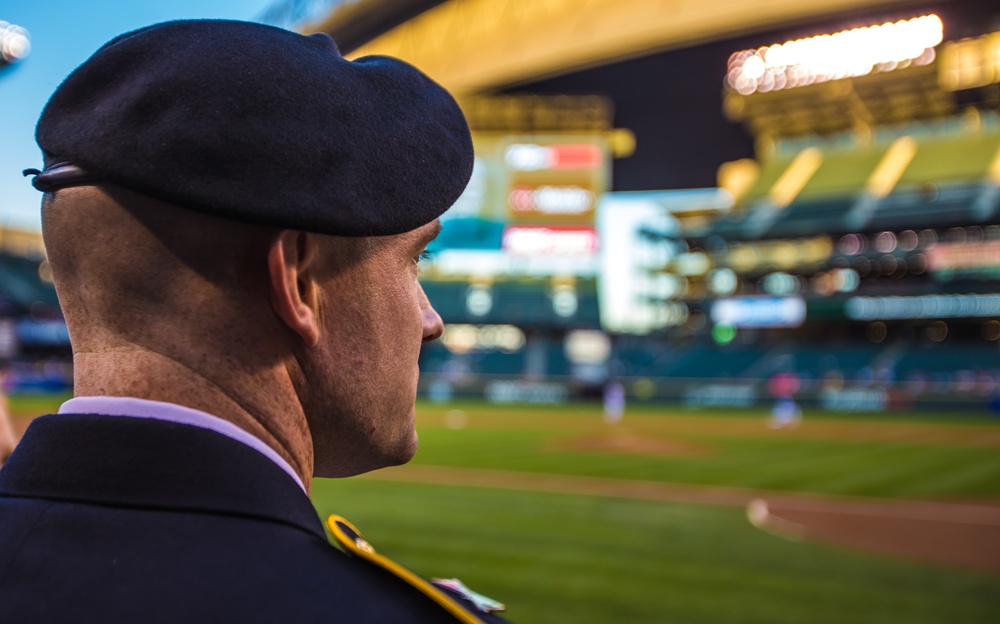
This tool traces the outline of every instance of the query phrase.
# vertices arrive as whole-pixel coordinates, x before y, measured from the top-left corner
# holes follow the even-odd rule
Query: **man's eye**
[[[418,262],[426,261],[431,259],[433,255],[433,252],[424,250],[416,258]]]

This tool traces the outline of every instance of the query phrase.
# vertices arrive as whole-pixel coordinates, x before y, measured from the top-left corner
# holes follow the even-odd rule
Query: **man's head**
[[[349,474],[407,460],[416,448],[412,421],[419,345],[440,335],[441,323],[416,280],[416,259],[440,227],[436,218],[456,200],[471,173],[472,149],[467,126],[453,98],[417,70],[397,60],[375,57],[346,62],[327,36],[307,37],[257,24],[222,21],[188,21],[156,25],[112,40],[62,83],[43,113],[36,134],[47,164],[34,185],[48,193],[43,204],[43,232],[76,356],[138,351],[154,353],[230,392],[267,395],[253,380],[274,384],[275,406],[246,406],[248,411],[280,412],[291,395],[305,416],[316,452],[317,476]],[[128,378],[130,371],[104,368],[101,374]],[[275,382],[274,369],[282,370],[286,383]],[[98,391],[105,386],[88,378],[89,387]]]
[[[417,449],[413,418],[418,375],[417,362],[421,343],[437,339],[443,331],[441,320],[429,303],[417,279],[417,265],[420,255],[441,227],[436,221],[404,234],[364,239],[304,236],[287,230],[269,255],[273,306],[286,325],[297,333],[299,375],[293,378],[313,435],[318,475],[343,475],[408,461]]]

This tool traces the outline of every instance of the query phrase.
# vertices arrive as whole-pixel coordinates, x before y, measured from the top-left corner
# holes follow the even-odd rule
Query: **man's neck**
[[[209,413],[230,422],[264,442],[291,465],[309,493],[313,471],[313,447],[307,422],[287,373],[280,365],[265,371],[255,370],[252,376],[244,375],[223,363],[199,363],[199,369],[213,372],[206,375],[179,360],[136,347],[125,347],[97,352],[77,351],[74,355],[74,395],[79,396],[123,396],[174,403]]]

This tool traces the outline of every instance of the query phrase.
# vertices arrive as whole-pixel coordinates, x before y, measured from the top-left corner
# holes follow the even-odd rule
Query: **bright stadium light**
[[[0,65],[3,65],[15,62],[24,58],[30,53],[31,47],[28,31],[22,27],[0,20]]]
[[[927,15],[921,17],[848,30],[735,53],[729,59],[727,81],[728,86],[742,95],[779,90],[891,70],[912,64],[925,65],[934,60],[934,48],[943,40],[943,23],[937,15]]]

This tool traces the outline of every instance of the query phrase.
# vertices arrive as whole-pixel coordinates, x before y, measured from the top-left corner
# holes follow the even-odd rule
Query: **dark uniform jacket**
[[[422,579],[407,582],[363,554],[372,551],[346,522],[334,527],[334,533],[350,542],[344,552],[332,546],[307,496],[283,470],[252,448],[214,432],[196,427],[150,419],[85,415],[60,415],[37,418],[0,472],[0,623],[63,622],[260,622],[383,623],[479,621],[502,622],[449,591],[430,589]]]

